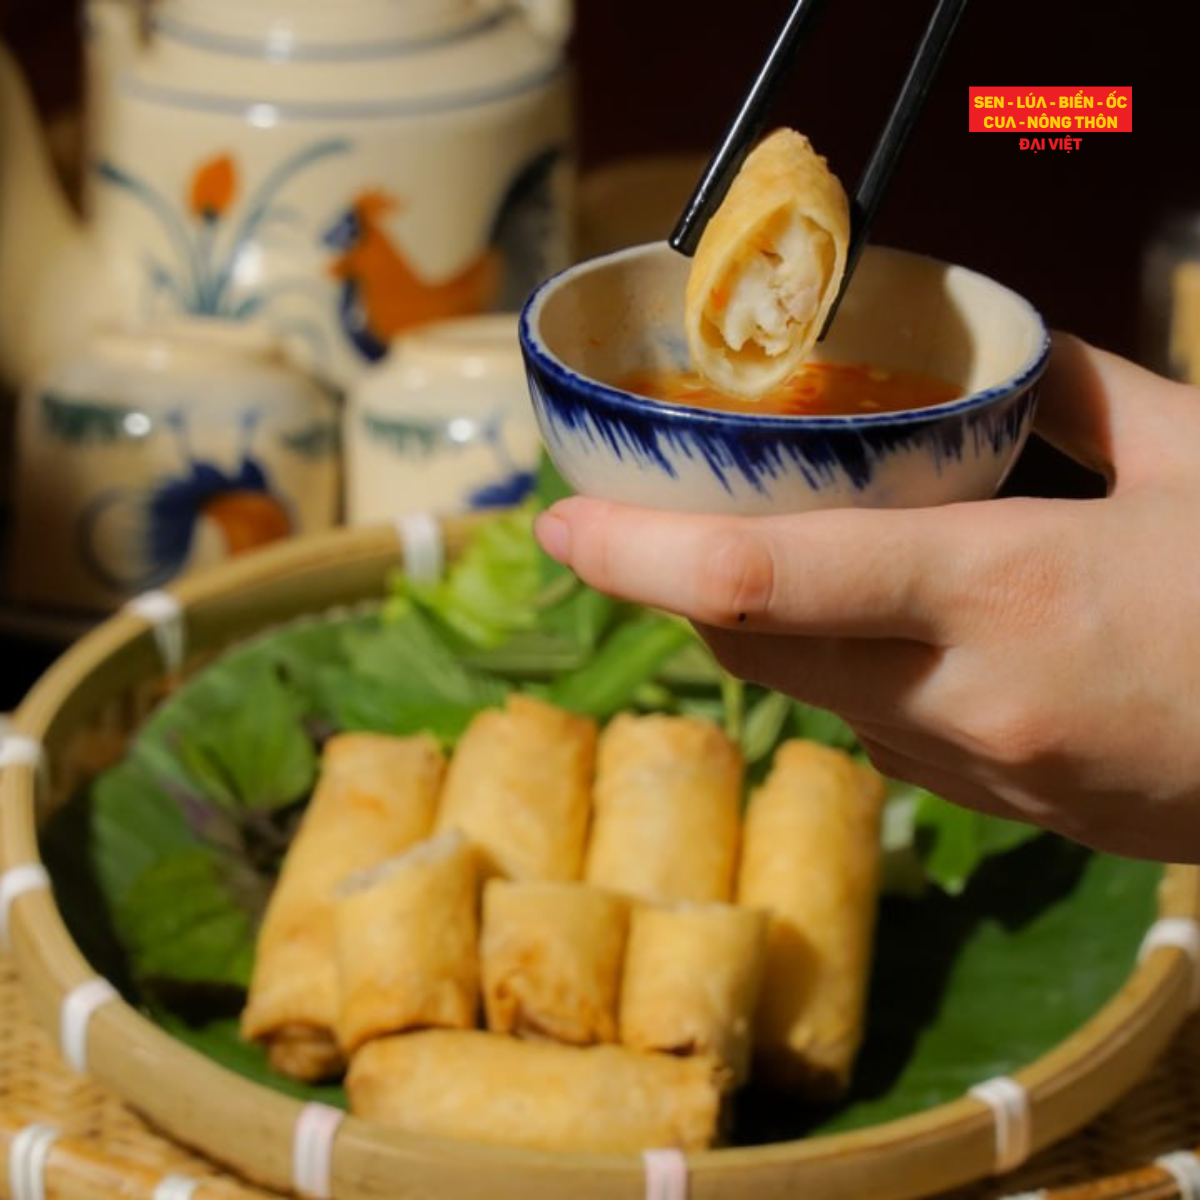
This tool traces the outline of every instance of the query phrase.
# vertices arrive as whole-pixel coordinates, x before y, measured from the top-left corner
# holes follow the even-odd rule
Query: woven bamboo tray
[[[310,1106],[237,1076],[174,1040],[107,989],[71,941],[48,886],[38,886],[38,824],[92,774],[113,761],[150,708],[176,682],[234,643],[297,618],[316,616],[381,595],[388,575],[407,557],[412,567],[459,553],[473,523],[455,520],[434,528],[410,523],[407,543],[392,529],[342,531],[286,544],[181,582],[171,592],[111,619],[74,646],[42,679],[16,713],[0,784],[0,881],[10,881],[5,909],[12,953],[32,1014],[67,1059],[148,1121],[136,1143],[161,1147],[164,1171],[178,1145],[191,1147],[234,1177],[206,1185],[215,1197],[297,1192],[345,1200],[487,1197],[491,1200],[634,1200],[652,1191],[646,1165],[638,1156],[553,1155],[415,1138]],[[885,1200],[931,1195],[988,1178],[996,1164],[998,1119],[991,1106],[969,1095],[925,1112],[855,1132],[758,1147],[689,1154],[684,1184],[662,1194],[697,1200],[862,1197]],[[1123,1097],[1164,1052],[1185,1021],[1193,999],[1194,962],[1183,947],[1167,942],[1143,957],[1116,996],[1072,1036],[1013,1076],[1028,1102],[1027,1150],[1049,1169],[1065,1146],[1089,1143],[1067,1138]],[[1193,868],[1170,867],[1160,890],[1160,915],[1191,931],[1200,909],[1200,878]],[[100,1188],[64,1147],[51,1148],[51,1162],[60,1158],[80,1181],[52,1196],[153,1195],[153,1171],[132,1159],[129,1186]],[[96,1155],[84,1136],[76,1146],[80,1163],[95,1157],[97,1172],[122,1175],[122,1148]],[[0,1144],[14,1132],[7,1097],[0,1116]],[[1200,1141],[1190,1125],[1170,1138],[1171,1148]],[[1089,1175],[1095,1157],[1070,1162]],[[1127,1162],[1144,1158],[1140,1145]]]

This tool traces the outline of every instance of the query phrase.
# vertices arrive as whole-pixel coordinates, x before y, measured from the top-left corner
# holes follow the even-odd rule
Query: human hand
[[[846,509],[766,518],[735,518],[659,512],[582,498],[563,500],[540,517],[535,530],[544,548],[598,590],[689,617],[730,672],[842,715],[878,769],[972,808],[1037,824],[1099,849],[1169,861],[1200,861],[1200,556],[1192,550],[1200,517],[1200,391],[1171,382],[1065,335],[1056,335],[1036,424],[1044,438],[1110,481],[1103,499],[1070,500],[1017,497],[915,510]]]

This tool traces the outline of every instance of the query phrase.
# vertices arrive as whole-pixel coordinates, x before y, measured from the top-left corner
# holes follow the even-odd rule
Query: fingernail
[[[551,557],[561,563],[567,563],[570,553],[570,530],[567,522],[551,513],[543,513],[537,517],[534,526],[535,536],[544,551]]]

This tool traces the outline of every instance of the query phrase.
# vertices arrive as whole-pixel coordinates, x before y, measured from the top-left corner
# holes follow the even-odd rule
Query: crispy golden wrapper
[[[479,1004],[478,912],[480,875],[477,851],[457,830],[420,842],[396,858],[345,880],[336,909],[336,953],[340,998],[336,1035],[347,1057],[372,1038],[416,1028],[474,1028]]]
[[[428,835],[433,823],[446,762],[435,739],[424,736],[403,738],[361,733],[334,736],[326,743],[318,783],[287,854],[260,929],[247,1004],[240,1019],[242,1036],[265,1043],[273,1067],[304,1081],[320,1079],[337,1073],[345,1065],[334,1034],[339,1001],[335,948],[336,888],[347,876],[394,856]]]
[[[629,918],[630,900],[615,893],[574,882],[514,882],[492,878],[485,887],[480,952],[487,1026],[494,1032],[553,1039],[576,1046],[617,1041],[617,1009]]]
[[[765,964],[767,917],[763,911],[730,904],[711,903],[662,906],[643,904],[636,907],[631,921],[620,1002],[620,1042],[633,1048],[682,1055],[706,1054],[719,1062],[731,1087],[741,1086],[749,1075],[754,1018]]]
[[[846,1087],[861,1040],[872,953],[880,870],[880,822],[885,788],[881,777],[843,752],[814,742],[793,740],[778,747],[769,777],[752,795],[746,811],[737,902],[769,912],[767,960],[755,1022],[755,1078],[774,1085],[795,1088],[822,1100],[838,1094]]]
[[[737,396],[756,398],[784,380],[810,355],[841,285],[850,237],[849,205],[841,184],[806,138],[790,129],[778,129],[752,149],[700,239],[689,274],[685,297],[685,329],[694,368],[717,388]]]
[[[711,1146],[720,1128],[723,1099],[711,1061],[643,1053],[616,1045],[573,1047],[550,1042],[533,1042],[481,1031],[421,1031],[372,1041],[355,1055],[345,1080],[352,1113],[411,1133],[535,1149],[586,1152],[634,1152],[662,1146],[693,1150]]]
[[[737,860],[744,763],[739,749],[717,724],[700,718],[658,714],[619,713],[604,729],[599,742],[593,809],[593,823],[585,869],[586,882],[656,902],[731,900]]]

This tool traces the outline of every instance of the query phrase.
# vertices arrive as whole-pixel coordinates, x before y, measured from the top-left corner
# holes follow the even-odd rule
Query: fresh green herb
[[[928,792],[917,789],[912,817],[914,844],[928,879],[951,895],[960,894],[983,862],[993,856],[1005,853],[1036,837],[1039,832],[1037,828],[965,809],[951,804]]]

